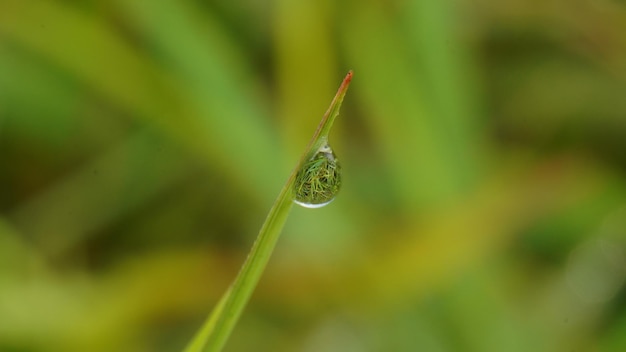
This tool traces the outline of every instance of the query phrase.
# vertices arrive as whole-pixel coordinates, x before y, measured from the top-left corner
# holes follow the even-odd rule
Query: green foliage
[[[181,351],[235,278],[259,227],[330,99],[340,74],[352,67],[358,78],[334,128],[331,143],[342,163],[341,194],[329,206],[313,211],[294,206],[267,269],[224,351],[626,351],[626,313],[623,282],[626,191],[626,8],[618,1],[383,1],[279,1],[267,2],[1,0],[0,5],[0,351]]]

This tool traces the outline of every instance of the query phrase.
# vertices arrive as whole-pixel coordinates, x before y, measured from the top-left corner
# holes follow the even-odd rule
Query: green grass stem
[[[293,184],[297,173],[304,163],[312,157],[321,146],[327,142],[329,132],[338,114],[343,100],[353,75],[351,70],[344,79],[300,160],[280,192],[269,213],[248,256],[235,280],[220,300],[209,317],[183,352],[214,352],[221,351],[238,320],[257,284],[267,264],[293,204]]]

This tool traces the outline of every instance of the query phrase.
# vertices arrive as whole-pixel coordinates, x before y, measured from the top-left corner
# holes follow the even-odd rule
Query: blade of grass
[[[269,213],[249,254],[238,275],[197,334],[183,352],[216,352],[222,349],[239,318],[260,278],[273,250],[284,225],[293,203],[292,189],[296,174],[305,161],[309,160],[321,146],[327,142],[328,135],[336,117],[338,116],[341,105],[353,75],[351,70],[344,79],[300,160],[280,192]]]

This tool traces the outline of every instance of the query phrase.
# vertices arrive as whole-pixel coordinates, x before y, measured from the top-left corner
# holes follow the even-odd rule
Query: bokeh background
[[[446,0],[342,1],[0,0],[0,351],[22,352],[181,351],[238,271],[270,207],[308,141],[347,70],[354,69],[355,76],[331,136],[331,144],[343,164],[344,184],[340,196],[327,207],[313,210],[294,207],[270,264],[225,351],[626,351],[626,37],[626,2],[617,0]]]

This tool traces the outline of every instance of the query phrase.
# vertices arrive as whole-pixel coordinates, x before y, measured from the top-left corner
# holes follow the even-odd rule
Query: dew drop
[[[341,185],[341,168],[337,158],[329,145],[324,144],[310,160],[306,162],[296,175],[294,186],[294,202],[297,204],[307,208],[317,208],[322,207],[332,202],[339,190]]]

